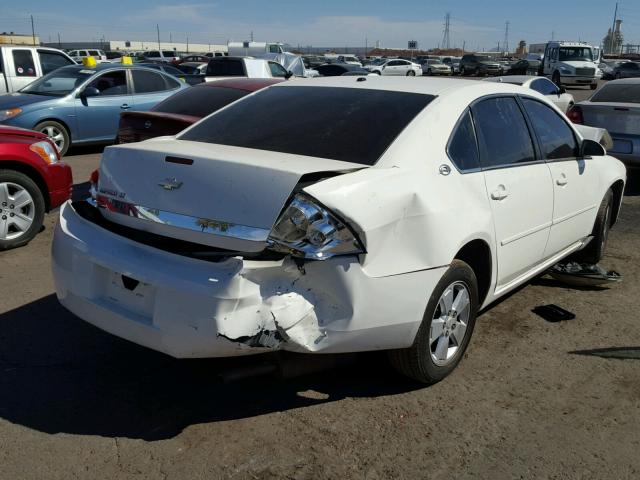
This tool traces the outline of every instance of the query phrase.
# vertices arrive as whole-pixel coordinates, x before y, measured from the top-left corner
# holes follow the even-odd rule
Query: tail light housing
[[[99,176],[99,169],[96,169],[91,173],[90,178],[90,193],[91,197],[95,202],[97,199],[98,186]]]
[[[575,105],[571,107],[567,113],[567,116],[571,121],[572,122],[576,124],[584,124],[583,112],[582,111],[581,107]]]

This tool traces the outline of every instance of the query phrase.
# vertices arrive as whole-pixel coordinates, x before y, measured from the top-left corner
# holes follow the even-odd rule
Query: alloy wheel
[[[448,286],[444,291],[440,298],[432,319],[429,337],[429,342],[431,358],[435,365],[444,366],[451,362],[455,357],[464,340],[471,312],[471,302],[468,287],[464,282],[458,281]]]
[[[31,195],[25,188],[18,184],[10,182],[0,183],[0,240],[13,240],[25,234],[32,226],[35,216],[35,206],[34,201]]]
[[[63,150],[65,146],[65,139],[63,134],[61,130],[54,126],[48,125],[41,130],[41,132],[48,136],[50,140],[54,143],[59,153]]]

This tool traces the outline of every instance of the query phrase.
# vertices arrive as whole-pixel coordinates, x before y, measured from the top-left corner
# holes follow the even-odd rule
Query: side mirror
[[[560,86],[558,89],[558,94],[562,94],[566,93],[566,88],[564,86]]]
[[[94,87],[88,86],[81,92],[80,96],[84,98],[94,97],[100,95],[100,90]]]
[[[585,158],[583,157],[602,156],[606,155],[606,151],[602,145],[594,140],[584,139],[581,145],[580,152],[580,157]]]
[[[286,73],[284,78],[287,79],[291,78],[294,75],[292,71],[287,71],[287,73]]]

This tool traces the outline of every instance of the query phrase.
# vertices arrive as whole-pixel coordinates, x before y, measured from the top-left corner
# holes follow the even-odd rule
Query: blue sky
[[[18,2],[5,1],[0,8],[0,31],[31,32],[29,15],[33,14],[37,33],[43,41],[56,41],[59,32],[63,41],[88,41],[101,39],[153,41],[156,37],[156,23],[160,26],[162,41],[186,41],[187,35],[191,43],[225,43],[229,40],[247,40],[252,30],[256,40],[281,41],[295,45],[334,46],[339,47],[364,45],[366,38],[370,47],[378,40],[383,47],[405,47],[407,40],[417,39],[421,48],[435,47],[442,40],[444,16],[448,11],[451,15],[450,39],[452,46],[461,46],[465,40],[467,49],[490,49],[503,40],[506,20],[510,22],[509,44],[513,48],[521,38],[532,44],[550,39],[553,31],[556,39],[581,40],[599,44],[612,22],[615,1],[607,0],[560,1],[554,0],[504,1],[500,2],[461,0],[454,2],[441,2],[410,0],[372,0],[368,1],[330,0],[317,1],[299,0],[236,0],[232,1],[178,0],[171,2],[163,0],[109,0],[105,1],[85,0],[22,0]],[[626,42],[640,44],[640,1],[623,0],[619,7]]]

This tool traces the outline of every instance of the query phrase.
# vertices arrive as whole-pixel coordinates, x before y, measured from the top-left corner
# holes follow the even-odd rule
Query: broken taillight
[[[582,124],[584,123],[583,114],[581,107],[575,105],[571,107],[567,113],[567,116],[573,123],[578,124]]]

